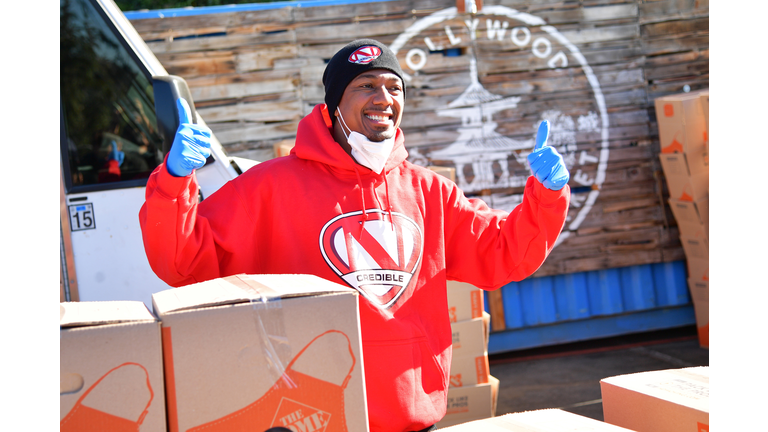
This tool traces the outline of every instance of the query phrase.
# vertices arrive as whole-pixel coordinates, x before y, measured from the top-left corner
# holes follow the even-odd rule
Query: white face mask
[[[367,167],[378,174],[382,172],[394,146],[395,140],[395,136],[375,143],[362,134],[351,130],[346,124],[339,109],[338,113],[343,126],[341,131],[344,133],[351,148],[351,154],[360,164]],[[350,131],[348,136],[344,130],[345,128]]]

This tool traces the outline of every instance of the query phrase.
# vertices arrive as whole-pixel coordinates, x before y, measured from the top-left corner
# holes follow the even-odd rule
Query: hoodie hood
[[[344,151],[340,144],[335,141],[331,133],[331,121],[325,104],[320,104],[315,106],[310,114],[305,117],[299,122],[296,139],[296,143],[291,153],[302,159],[316,161],[331,166],[335,168],[352,172],[357,172],[363,175],[378,175],[368,168],[357,163],[355,159]],[[393,149],[381,174],[384,175],[402,163],[409,156],[404,146],[404,133],[398,128]]]

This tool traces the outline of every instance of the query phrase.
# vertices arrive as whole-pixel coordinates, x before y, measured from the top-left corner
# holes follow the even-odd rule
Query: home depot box
[[[452,167],[434,166],[428,166],[427,168],[449,179],[455,183],[455,175],[456,169]]]
[[[680,240],[683,247],[686,258],[704,260],[709,260],[708,238],[694,238],[681,236]]]
[[[368,430],[357,291],[310,275],[236,275],[153,294],[153,307],[161,320],[170,431],[218,431],[247,430],[266,430],[277,426],[293,430]]]
[[[489,364],[487,350],[481,353],[459,356],[453,355],[450,370],[450,387],[454,387],[469,386],[479,384],[484,384],[489,382]]]
[[[285,140],[279,141],[273,144],[274,157],[278,157],[289,156],[290,152],[295,145],[295,140],[291,139],[287,139]]]
[[[676,200],[693,202],[708,198],[709,192],[709,172],[702,172],[704,173],[693,174],[689,176],[685,175],[665,175],[667,183],[670,198]]]
[[[468,422],[440,429],[441,431],[456,432],[501,432],[505,431],[524,432],[625,432],[630,430],[587,417],[557,409],[543,409],[540,410],[506,414],[501,416]]]
[[[706,123],[701,103],[700,95],[696,93],[685,93],[661,97],[654,100],[661,147],[661,153],[687,153],[696,151],[705,147],[706,135]]]
[[[689,278],[691,280],[709,282],[709,258],[704,258],[686,257],[687,266]]]
[[[707,197],[694,202],[670,199],[669,204],[680,230],[680,235],[685,237],[694,238],[703,236],[708,238],[709,232],[709,201]]]
[[[480,354],[487,351],[489,333],[490,315],[483,311],[482,317],[468,320],[451,323],[452,337],[452,346],[453,356],[463,356]]]
[[[709,89],[706,89],[699,92],[699,96],[702,109],[704,116],[705,122],[707,129],[707,139],[708,141],[709,129]]]
[[[490,324],[490,315],[483,311],[480,318],[451,323],[452,335],[452,359],[449,376],[450,380],[449,384],[451,387],[468,386],[488,383],[489,377],[489,367],[487,350]]]
[[[143,303],[136,301],[111,301],[107,302],[68,302],[60,304],[60,431],[109,430],[166,431],[166,421],[160,324]]]
[[[447,281],[447,287],[448,305],[450,322],[464,321],[482,317],[484,309],[483,292],[482,290],[470,284],[461,282],[451,281]]]
[[[698,432],[709,431],[709,371],[707,366],[690,368],[663,370],[616,376],[603,379],[600,383],[601,387],[604,421],[616,425],[638,432],[666,432],[693,431]]]
[[[492,417],[495,415],[498,394],[499,380],[492,376],[489,376],[489,382],[472,386],[454,387],[448,389],[446,414],[441,421],[437,423],[437,427],[441,429],[445,427],[475,420]]]
[[[709,348],[709,285],[708,281],[693,280],[689,278],[688,283],[694,307],[698,335],[700,346],[705,348]]]
[[[688,153],[661,153],[659,156],[663,171],[666,176],[685,176],[689,177],[695,174],[709,173],[709,157],[708,152],[704,147],[694,150]]]

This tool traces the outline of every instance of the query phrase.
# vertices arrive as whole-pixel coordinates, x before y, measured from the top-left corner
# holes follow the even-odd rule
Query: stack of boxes
[[[700,91],[661,97],[655,100],[655,105],[661,148],[660,158],[670,195],[669,203],[677,223],[688,266],[688,282],[694,305],[701,347],[708,347],[708,301],[709,255],[709,169],[708,114],[709,94],[708,90]]]
[[[489,373],[488,354],[488,338],[490,327],[490,315],[484,311],[483,291],[469,284],[448,281],[448,304],[453,340],[453,353],[450,374],[450,385],[448,393],[447,411],[445,417],[436,425],[440,428],[480,419],[493,417],[495,413],[499,381]]]

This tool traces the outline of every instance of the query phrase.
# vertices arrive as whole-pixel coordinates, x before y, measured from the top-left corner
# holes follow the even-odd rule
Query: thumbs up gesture
[[[535,178],[547,188],[551,190],[560,190],[567,184],[570,178],[569,172],[565,166],[562,156],[552,147],[545,145],[548,139],[550,126],[548,120],[545,120],[540,123],[537,133],[536,142],[533,152],[527,156],[530,167]]]
[[[177,177],[184,177],[189,175],[196,169],[198,169],[205,165],[206,160],[210,156],[211,132],[206,126],[191,124],[191,110],[186,100],[180,97],[177,101],[177,107],[179,114],[179,125],[170,151],[166,161],[166,167],[170,174]]]

